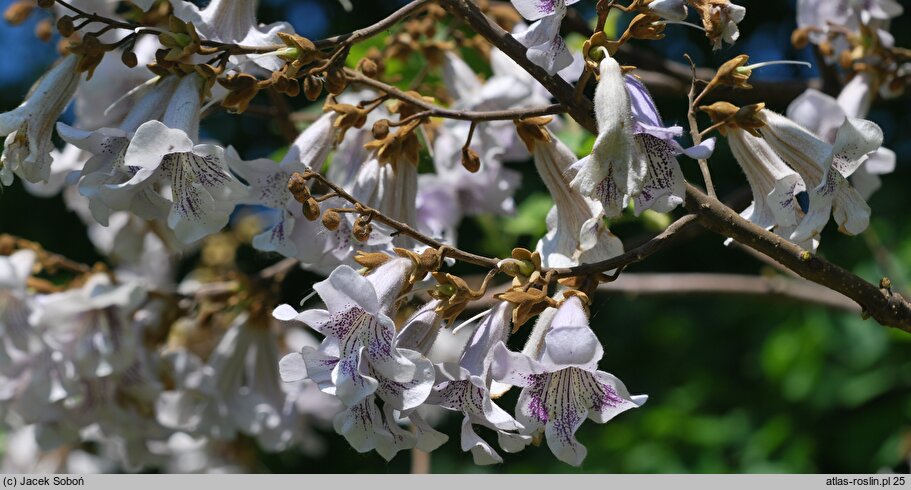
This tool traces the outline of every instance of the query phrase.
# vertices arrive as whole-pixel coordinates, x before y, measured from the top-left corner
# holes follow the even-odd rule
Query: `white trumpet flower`
[[[52,160],[51,153],[55,148],[51,139],[55,122],[73,97],[79,81],[79,75],[75,70],[78,60],[76,56],[70,55],[65,57],[38,81],[22,104],[14,110],[0,114],[0,136],[6,136],[3,151],[0,157],[0,184],[7,186],[12,184],[14,173],[30,182],[39,182],[46,181],[50,178]]]

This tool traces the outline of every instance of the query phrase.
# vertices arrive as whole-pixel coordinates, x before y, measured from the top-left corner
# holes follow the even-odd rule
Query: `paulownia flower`
[[[286,22],[279,22],[265,26],[258,23],[256,15],[259,2],[255,0],[213,0],[201,10],[193,3],[183,0],[171,1],[175,16],[186,22],[192,22],[200,36],[204,39],[247,46],[269,46],[282,44],[282,40],[277,36],[279,32],[294,33],[293,28]],[[256,64],[268,70],[273,71],[281,68],[284,62],[276,56],[261,56],[249,58]],[[244,58],[234,58],[234,63],[241,63]]]
[[[513,4],[522,16],[531,21],[536,21],[525,31],[516,35],[516,39],[528,49],[527,56],[529,60],[545,69],[549,74],[553,75],[573,63],[573,58],[560,33],[560,28],[567,11],[567,6],[578,2],[578,0],[512,0]]]
[[[682,128],[678,126],[665,127],[657,108],[646,87],[635,76],[627,75],[625,80],[630,99],[633,119],[633,134],[636,150],[636,167],[645,169],[646,176],[641,186],[631,190],[634,200],[636,216],[648,208],[661,213],[667,213],[683,203],[685,191],[685,181],[676,157],[682,154],[694,159],[708,159],[714,150],[715,141],[713,137],[698,145],[685,149],[675,140],[684,134]]]
[[[494,348],[491,370],[494,379],[522,387],[516,411],[516,418],[524,427],[522,433],[535,434],[543,431],[550,449],[561,461],[578,466],[584,460],[587,450],[575,439],[575,433],[587,418],[597,423],[604,423],[626,410],[641,406],[647,399],[645,395],[631,396],[622,382],[611,374],[597,370],[597,364],[603,355],[603,349],[588,325],[587,315],[579,298],[574,295],[566,300],[556,313],[550,331],[546,334],[542,355],[538,359],[509,351],[502,342]]]
[[[92,131],[81,130],[62,123],[57,124],[58,132],[64,141],[92,155],[81,170],[78,187],[80,193],[88,198],[91,215],[101,225],[108,226],[111,214],[117,211],[129,211],[145,219],[163,219],[167,214],[169,203],[149,186],[137,192],[124,192],[122,188],[140,168],[126,165],[124,158],[132,136],[141,125],[162,116],[177,84],[177,80],[170,77],[156,83],[141,96],[116,128],[103,127]]]
[[[514,211],[514,194],[520,179],[520,174],[503,166],[517,140],[512,124],[507,121],[494,121],[476,127],[470,147],[480,157],[480,166],[475,173],[467,170],[462,165],[462,147],[467,139],[470,125],[466,121],[446,120],[438,129],[433,145],[434,166],[438,177],[431,177],[443,186],[448,185],[458,201],[459,207],[437,218],[445,223],[463,216],[486,213],[509,214]],[[498,50],[491,50],[491,63],[493,75],[483,84],[466,62],[454,54],[447,53],[443,61],[443,80],[455,108],[462,110],[503,110],[521,107],[527,104],[546,103],[548,99],[542,99],[533,91],[535,81],[522,78],[502,59],[505,55]],[[437,194],[442,199],[448,198],[447,194]]]
[[[870,210],[863,198],[846,179],[867,159],[869,154],[880,147],[883,137],[881,129],[872,122],[855,118],[847,118],[836,133],[834,144],[826,143],[788,118],[767,110],[759,111],[759,118],[765,125],[759,129],[763,137],[781,158],[801,175],[808,186],[812,186],[807,214],[791,236],[792,241],[804,242],[812,238],[817,238],[832,214],[841,232],[852,235],[862,232],[869,224]]]
[[[33,353],[41,348],[41,342],[37,337],[29,320],[29,316],[32,310],[31,301],[27,292],[27,282],[32,272],[32,268],[37,255],[31,250],[20,250],[8,256],[0,256],[0,339],[0,372],[4,371],[14,358],[21,354]]]
[[[229,147],[226,156],[230,169],[250,185],[250,194],[239,202],[249,204],[257,204],[276,210],[279,215],[271,225],[253,239],[253,245],[256,249],[268,252],[277,252],[287,257],[299,258],[305,265],[320,261],[327,246],[324,237],[319,237],[324,231],[320,225],[304,218],[300,212],[301,205],[294,199],[287,185],[292,173],[320,167],[334,147],[337,130],[332,124],[335,114],[330,112],[323,115],[315,121],[294,140],[287,153],[279,163],[269,159],[259,159],[245,162]]]
[[[354,449],[361,453],[375,450],[387,461],[392,459],[399,451],[416,448],[426,452],[431,452],[447,441],[449,437],[432,429],[428,423],[414,411],[406,417],[414,428],[414,432],[400,426],[398,417],[390,404],[385,404],[381,410],[377,405],[377,396],[370,395],[354,406],[347,408],[336,416],[333,425],[336,432],[345,437]]]
[[[36,83],[23,103],[16,109],[0,114],[0,136],[6,136],[3,151],[0,157],[0,184],[7,186],[12,184],[14,172],[29,182],[47,181],[50,176],[52,160],[51,153],[55,148],[51,139],[55,122],[73,97],[79,81],[79,75],[75,70],[78,60],[76,56],[71,55],[65,57],[54,66]]]
[[[395,347],[396,329],[391,317],[396,299],[414,266],[409,259],[391,259],[365,278],[346,265],[340,266],[325,280],[315,284],[314,288],[326,304],[328,310],[311,309],[298,314],[291,306],[282,305],[273,313],[278,319],[300,321],[326,336],[319,348],[303,347],[300,353],[290,354],[282,359],[282,376],[287,381],[293,381],[304,375],[318,383],[323,391],[337,396],[347,407],[352,408],[374,393],[396,410],[410,410],[423,403],[432,388],[434,374],[432,364],[417,352]]]
[[[547,217],[548,233],[538,242],[537,249],[542,255],[542,267],[565,267],[604,260],[623,253],[622,242],[609,230],[604,222],[601,202],[582,195],[568,184],[575,175],[571,167],[576,161],[575,154],[552,134],[546,130],[548,141],[534,141],[533,155],[536,168],[555,202]]]
[[[634,168],[635,146],[633,138],[633,119],[629,93],[619,64],[603,50],[604,57],[600,64],[600,77],[594,99],[595,113],[598,126],[598,134],[591,154],[578,161],[574,166],[577,172],[571,183],[572,187],[584,195],[598,200],[602,203],[606,216],[611,217],[620,215],[627,204],[632,190],[640,188],[646,177],[645,168]]]
[[[36,307],[30,320],[42,333],[49,347],[59,355],[60,362],[65,360],[75,368],[74,376],[90,378],[107,376],[124,371],[135,362],[139,339],[132,323],[132,316],[146,296],[145,292],[137,283],[113,284],[106,274],[96,274],[91,277],[82,288],[43,296],[37,299]]]
[[[807,210],[805,199],[802,206],[800,195],[806,191],[806,185],[800,175],[783,162],[765,140],[757,137],[742,129],[728,129],[728,140],[732,153],[744,172],[753,194],[753,203],[740,214],[753,223],[764,228],[773,230],[778,235],[789,238]],[[809,249],[816,249],[812,243],[801,244]]]
[[[872,21],[875,27],[885,27],[890,19],[900,16],[904,12],[901,4],[894,0],[797,0],[797,20],[799,28],[812,28],[810,39],[818,43],[826,38],[825,34],[829,29],[830,24],[846,27],[852,30],[859,30],[861,24],[869,25]]]
[[[184,244],[193,242],[224,227],[237,201],[247,196],[247,188],[229,171],[225,161],[223,148],[209,144],[196,144],[198,129],[202,80],[196,75],[186,75],[179,83],[161,121],[148,121],[137,129],[130,142],[124,157],[125,165],[139,168],[134,176],[119,188],[125,192],[141,192],[149,185],[160,193],[170,194],[170,208],[166,222]]]
[[[837,132],[847,117],[864,118],[868,112],[872,98],[872,89],[862,80],[868,78],[865,72],[855,76],[844,88],[837,99],[814,89],[808,89],[788,106],[787,117],[811,131],[826,142],[834,143]],[[896,164],[896,155],[892,150],[882,147],[869,155],[868,159],[850,176],[851,183],[864,199],[868,199],[881,185],[880,175],[893,172]]]
[[[461,446],[463,451],[471,451],[475,465],[501,463],[502,459],[493,447],[479,436],[474,429],[475,424],[497,431],[500,446],[508,452],[517,452],[530,442],[530,437],[514,434],[523,427],[492,401],[490,394],[491,379],[489,373],[492,347],[507,338],[510,330],[512,305],[502,301],[484,317],[467,343],[458,363],[444,363],[437,365],[437,383],[426,403],[464,413],[461,434]]]
[[[738,25],[744,18],[747,11],[744,7],[734,4],[729,0],[687,0],[699,14],[702,20],[707,36],[710,40],[715,50],[721,49],[723,42],[733,44],[739,37]]]
[[[245,314],[238,317],[221,339],[205,364],[198,366],[200,379],[198,384],[185,386],[180,389],[163,393],[158,402],[159,410],[170,415],[160,419],[167,427],[216,438],[230,440],[239,432],[253,437],[267,450],[280,450],[287,447],[295,438],[295,425],[298,421],[298,414],[282,389],[278,369],[279,360],[276,340],[269,327],[270,319],[258,319]]]

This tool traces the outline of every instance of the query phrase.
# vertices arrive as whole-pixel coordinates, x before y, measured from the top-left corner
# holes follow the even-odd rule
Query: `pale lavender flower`
[[[122,371],[134,363],[139,340],[132,326],[132,316],[147,294],[137,283],[113,284],[106,274],[96,274],[90,278],[82,288],[43,296],[36,299],[36,307],[30,320],[42,333],[48,347],[72,365],[75,369],[74,377],[104,377]]]
[[[533,155],[536,168],[555,202],[547,217],[548,233],[538,242],[536,249],[541,252],[543,267],[567,267],[584,263],[591,263],[617,256],[623,252],[622,242],[609,230],[604,221],[604,214],[600,202],[581,194],[569,185],[575,174],[572,166],[576,160],[575,154],[552,133],[549,141],[535,141]]]
[[[573,58],[560,33],[560,28],[568,7],[579,0],[512,0],[513,4],[522,16],[531,21],[536,21],[525,31],[514,37],[528,49],[526,54],[529,60],[540,66],[552,75],[572,64]]]
[[[772,148],[764,139],[756,137],[741,129],[728,129],[728,140],[732,153],[746,176],[753,195],[753,201],[749,207],[740,214],[752,223],[770,230],[781,236],[789,239],[807,210],[807,204],[801,196],[805,196],[806,186],[802,177],[779,158]],[[810,241],[799,244],[806,248],[815,249],[815,244]]]
[[[627,75],[625,81],[630,98],[633,120],[633,131],[637,154],[637,166],[646,168],[646,177],[639,189],[632,189],[636,215],[649,208],[657,212],[667,213],[683,203],[685,191],[685,181],[676,157],[682,154],[694,159],[708,159],[714,150],[715,140],[711,138],[698,145],[684,149],[676,140],[684,134],[682,128],[678,126],[665,127],[657,108],[644,84],[632,75]]]
[[[814,89],[809,89],[791,103],[788,108],[787,114],[788,118],[803,126],[828,143],[834,143],[839,129],[847,117],[863,118],[868,113],[872,97],[872,90],[864,80],[869,78],[865,72],[855,76],[842,91],[837,99]],[[850,177],[851,183],[864,199],[869,199],[881,185],[880,176],[894,171],[896,163],[896,155],[892,150],[882,147],[870,154],[868,159]]]
[[[16,109],[0,114],[0,136],[6,137],[0,161],[0,185],[8,186],[12,184],[14,173],[30,182],[46,181],[50,177],[52,160],[51,154],[55,147],[51,139],[55,122],[71,100],[79,83],[79,74],[75,71],[78,60],[77,56],[69,55],[59,61],[35,84],[24,102]]]
[[[57,125],[58,132],[64,141],[90,154],[79,174],[78,188],[80,193],[88,198],[91,214],[99,224],[107,226],[112,213],[119,211],[129,211],[145,219],[165,219],[169,203],[150,186],[145,186],[137,191],[123,189],[139,170],[136,166],[127,165],[125,161],[126,152],[132,137],[142,124],[161,117],[173,94],[178,80],[170,77],[145,87],[144,92],[116,128],[101,127],[94,130],[83,130],[61,123]]]
[[[202,80],[196,75],[186,75],[179,83],[161,121],[149,121],[139,126],[132,138],[124,156],[125,165],[139,168],[131,179],[120,186],[119,190],[128,194],[143,192],[150,186],[158,192],[170,194],[167,224],[182,242],[191,243],[223,228],[238,201],[246,196],[247,188],[229,170],[224,160],[224,149],[219,146],[207,144],[197,144]]]
[[[256,16],[259,0],[212,0],[205,8],[200,9],[193,3],[183,0],[175,0],[171,2],[174,9],[174,15],[184,21],[193,23],[199,34],[204,39],[228,43],[235,43],[247,46],[264,46],[281,45],[283,41],[277,36],[279,32],[294,33],[293,29],[288,22],[278,22],[267,26],[259,24]],[[273,71],[281,68],[284,62],[274,55],[268,56],[233,57],[232,62],[240,65],[247,59],[267,70]]]
[[[538,359],[509,351],[503,343],[495,345],[491,369],[494,379],[523,387],[518,401],[516,418],[524,427],[522,434],[544,433],[549,447],[558,459],[572,465],[580,465],[588,451],[575,439],[575,433],[587,418],[597,423],[604,423],[626,410],[642,406],[648,398],[643,395],[631,396],[622,382],[611,374],[597,370],[597,364],[603,355],[603,349],[588,324],[587,315],[578,297],[569,297],[560,307],[545,338],[543,351]]]
[[[517,452],[530,442],[530,438],[513,433],[523,427],[492,401],[490,391],[491,378],[489,372],[493,345],[508,339],[512,308],[508,302],[501,302],[484,317],[467,343],[458,363],[443,363],[436,366],[436,386],[426,403],[464,413],[461,434],[461,446],[463,451],[470,451],[476,464],[502,463],[502,459],[493,447],[479,436],[474,429],[475,425],[486,427],[497,432],[501,447],[508,452]]]
[[[842,232],[853,236],[861,232],[869,225],[870,209],[863,198],[850,184],[847,179],[855,170],[867,160],[869,154],[880,148],[883,137],[881,129],[871,121],[847,117],[836,133],[834,144],[830,144],[822,140],[786,117],[764,109],[758,115],[765,125],[759,130],[765,140],[785,162],[799,173],[810,190],[808,212],[790,238],[796,242],[805,242],[818,237],[832,214]]]
[[[310,309],[299,314],[291,307],[285,304],[274,311],[276,318],[287,321],[293,319],[304,323],[326,336],[318,349],[305,346],[300,353],[290,354],[282,359],[281,364],[286,381],[296,381],[296,377],[303,373],[319,384],[322,391],[336,395],[348,408],[353,407],[374,393],[397,410],[410,410],[422,404],[429,394],[433,381],[433,365],[417,352],[395,347],[396,328],[390,317],[397,297],[413,267],[408,259],[392,259],[367,277],[362,276],[346,265],[340,266],[325,280],[315,284],[314,288],[326,304],[328,310]]]
[[[572,187],[584,195],[600,201],[607,217],[614,217],[620,215],[628,204],[632,191],[641,187],[646,177],[646,169],[634,165],[636,149],[633,134],[633,118],[629,92],[619,64],[603,50],[604,57],[600,63],[600,78],[596,89],[594,102],[598,133],[592,153],[574,164],[576,174],[571,183]]]

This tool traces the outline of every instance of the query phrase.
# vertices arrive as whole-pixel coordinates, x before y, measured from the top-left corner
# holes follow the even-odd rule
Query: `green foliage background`
[[[505,465],[477,468],[458,446],[459,417],[450,416],[442,428],[452,439],[432,456],[433,472],[875,472],[881,470],[906,471],[911,438],[911,336],[850,315],[788,301],[718,296],[649,298],[617,295],[596,297],[591,322],[607,351],[600,367],[622,378],[632,392],[650,394],[648,404],[603,426],[587,422],[577,434],[590,452],[581,469],[558,463],[544,445],[505,457]],[[911,124],[908,97],[878,104],[872,116],[886,131],[886,145],[899,153],[899,166],[869,202],[873,210],[872,226],[894,255],[900,283],[907,284],[911,252],[911,223],[907,218]],[[52,250],[86,262],[98,259],[77,217],[66,210],[60,198],[46,200],[28,196],[18,183],[0,194],[0,231],[36,240]],[[484,217],[464,223],[460,247],[502,257],[515,245],[531,247],[542,232],[550,201],[530,162],[513,166],[524,174],[524,185],[517,195],[518,214],[509,218]],[[405,452],[388,464],[375,454],[359,455],[330,430],[324,430],[327,447],[324,456],[314,459],[293,451],[277,454],[261,453],[259,472],[408,472],[410,462]],[[635,272],[766,272],[760,264],[739,251],[725,248],[720,237],[705,233],[630,269]],[[244,152],[281,147],[279,138],[263,134],[261,119],[218,114],[207,123],[210,133]],[[748,2],[743,38],[763,34],[769,42],[781,43],[793,27],[793,5],[789,1]],[[876,283],[882,275],[863,239],[836,234],[830,227],[822,239],[821,254]],[[723,143],[710,163],[720,196],[742,189],[746,182]],[[358,2],[359,16],[333,16],[330,32],[344,32],[367,24],[391,10],[380,2]],[[653,216],[645,220],[621,219],[611,227],[621,238],[630,239],[652,232],[669,217]],[[285,300],[298,300],[318,278],[299,272],[287,283]],[[685,100],[658,100],[666,122],[684,123]],[[896,21],[893,29],[899,46],[911,46],[909,15]],[[739,44],[714,55],[704,50],[696,55],[711,66],[741,52]],[[424,61],[417,57],[390,68],[407,82]],[[276,259],[249,250],[240,256],[249,271]],[[0,93],[0,110],[14,108],[28,87],[24,83],[18,92]],[[581,152],[591,141],[570,126],[565,139]],[[681,158],[685,174],[694,182],[701,182],[695,162]],[[685,34],[702,49],[706,44],[698,31]],[[500,404],[511,411],[516,393],[512,393]],[[481,69],[483,59],[469,60]]]

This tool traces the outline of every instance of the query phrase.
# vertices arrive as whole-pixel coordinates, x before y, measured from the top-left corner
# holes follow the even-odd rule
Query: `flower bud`
[[[319,79],[313,76],[309,76],[304,79],[303,84],[304,94],[308,100],[313,101],[317,99],[321,95],[323,87],[323,82]]]
[[[316,200],[311,197],[304,202],[302,211],[306,219],[310,221],[314,221],[320,217],[320,210],[319,205]]]
[[[379,119],[373,126],[372,130],[372,134],[374,138],[380,140],[384,139],[388,136],[389,132],[389,121],[386,119]]]
[[[137,66],[138,60],[136,54],[132,51],[124,51],[121,56],[121,60],[123,64],[129,68],[133,68]]]
[[[854,59],[853,55],[851,51],[845,50],[840,53],[839,59],[839,63],[841,67],[847,70],[853,66]]]
[[[478,154],[472,149],[468,147],[462,147],[461,162],[464,168],[470,172],[475,173],[480,169],[480,159]]]
[[[36,24],[35,31],[35,36],[43,42],[48,42],[52,39],[53,35],[53,25],[50,19],[43,19]]]
[[[340,224],[341,218],[340,214],[335,211],[330,209],[323,214],[322,219],[322,223],[325,228],[331,231],[337,230]]]
[[[75,31],[75,27],[73,22],[73,18],[69,16],[61,16],[57,21],[56,26],[59,33],[64,37],[68,37],[72,35]]]
[[[358,65],[359,70],[366,76],[369,78],[373,78],[377,75],[378,69],[377,64],[372,60],[368,58],[363,58]]]
[[[303,204],[305,204],[312,199],[309,189],[307,186],[307,180],[298,172],[294,172],[290,178],[288,184],[288,189],[297,201]]]
[[[363,217],[359,217],[355,222],[353,230],[353,234],[356,240],[361,242],[365,242],[369,237],[372,232],[372,225]]]
[[[29,0],[21,0],[11,4],[4,13],[4,17],[7,23],[14,26],[19,25],[26,21],[33,11],[35,6],[33,2]]]
[[[797,49],[802,49],[806,47],[809,43],[809,30],[805,28],[798,28],[793,31],[791,37],[791,42],[793,46]]]
[[[347,86],[347,78],[343,71],[338,69],[327,72],[326,79],[326,87],[329,92],[334,95],[337,95],[343,92]]]

